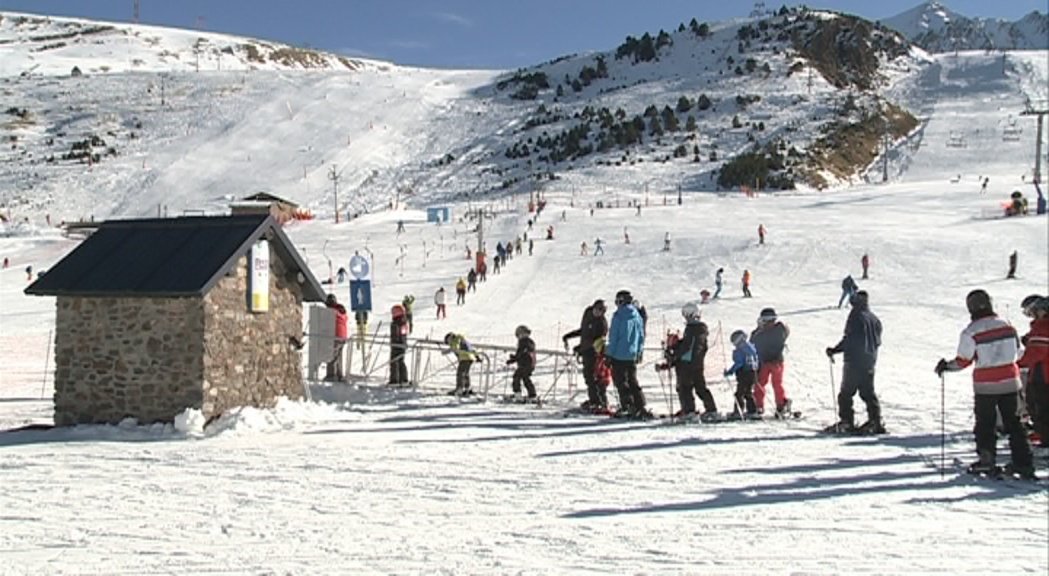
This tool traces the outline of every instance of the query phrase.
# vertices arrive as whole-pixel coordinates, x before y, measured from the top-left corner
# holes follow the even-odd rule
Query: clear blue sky
[[[419,66],[455,68],[514,68],[532,65],[570,53],[614,49],[626,36],[672,29],[694,17],[700,21],[715,21],[748,15],[754,2],[745,0],[452,0],[139,0],[142,23],[192,29],[200,21],[204,30],[248,36]],[[17,11],[128,22],[132,21],[134,0],[0,0],[0,11]],[[943,3],[955,12],[968,16],[998,17],[1015,20],[1032,11],[1046,11],[1046,0],[951,0]],[[872,19],[888,18],[921,4],[923,0],[813,0],[806,5],[852,13]],[[783,3],[768,1],[765,6],[778,9]]]

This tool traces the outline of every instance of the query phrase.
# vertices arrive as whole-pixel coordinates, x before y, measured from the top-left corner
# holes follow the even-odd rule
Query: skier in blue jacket
[[[753,390],[759,365],[757,350],[747,339],[746,333],[741,330],[737,330],[731,334],[730,339],[734,347],[733,354],[733,365],[724,372],[725,377],[735,374],[737,384],[734,396],[736,405],[733,413],[728,419],[736,420],[748,417],[752,417],[756,414],[757,409],[753,394]]]
[[[644,396],[637,379],[637,363],[641,357],[644,344],[644,327],[642,317],[633,304],[633,299],[630,291],[622,290],[616,294],[615,301],[617,308],[610,325],[605,353],[611,364],[613,380],[620,398],[620,409],[616,416],[639,418],[649,418],[653,415],[647,410]]]

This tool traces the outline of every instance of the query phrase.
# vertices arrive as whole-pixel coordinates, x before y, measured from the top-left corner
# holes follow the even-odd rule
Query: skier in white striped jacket
[[[1021,388],[1019,369],[1016,362],[1020,342],[1015,328],[994,313],[990,296],[986,291],[978,289],[967,294],[966,305],[972,321],[961,333],[956,357],[952,360],[941,359],[934,370],[940,376],[946,371],[959,371],[973,364],[973,384],[976,424],[975,431],[978,460],[969,467],[970,472],[980,474],[995,474],[998,470],[996,462],[996,421],[999,414],[1009,437],[1011,461],[1005,472],[1027,478],[1034,478],[1033,460],[1030,444],[1021,424],[1018,412],[1018,393]]]

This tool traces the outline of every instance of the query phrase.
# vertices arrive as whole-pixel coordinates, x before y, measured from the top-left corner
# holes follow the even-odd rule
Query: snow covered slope
[[[901,33],[912,42],[931,52],[950,52],[958,50],[1014,50],[1049,49],[1049,16],[1044,12],[1033,11],[1019,20],[1012,22],[1002,19],[970,18],[952,11],[943,3],[931,0],[881,22],[885,25]]]
[[[281,70],[314,69],[349,70],[383,67],[385,63],[350,58],[256,39],[154,26],[125,24],[7,12],[0,14],[0,77],[20,75],[57,76],[69,75],[75,66],[84,74],[132,72],[160,72],[218,70]]]

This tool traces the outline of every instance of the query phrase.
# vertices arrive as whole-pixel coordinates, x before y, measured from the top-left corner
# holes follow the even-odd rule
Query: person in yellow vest
[[[459,277],[459,278],[455,286],[457,295],[457,305],[462,305],[465,303],[465,299],[467,287],[467,283],[463,277]]]
[[[456,385],[454,390],[449,393],[449,395],[460,396],[468,396],[473,394],[470,383],[469,371],[473,363],[476,359],[476,354],[470,344],[463,335],[450,332],[444,336],[444,342],[449,348],[444,353],[454,353],[458,361],[456,376]]]
[[[410,334],[413,330],[413,307],[415,300],[415,296],[410,294],[405,296],[401,303],[403,308],[408,327],[408,331]]]

